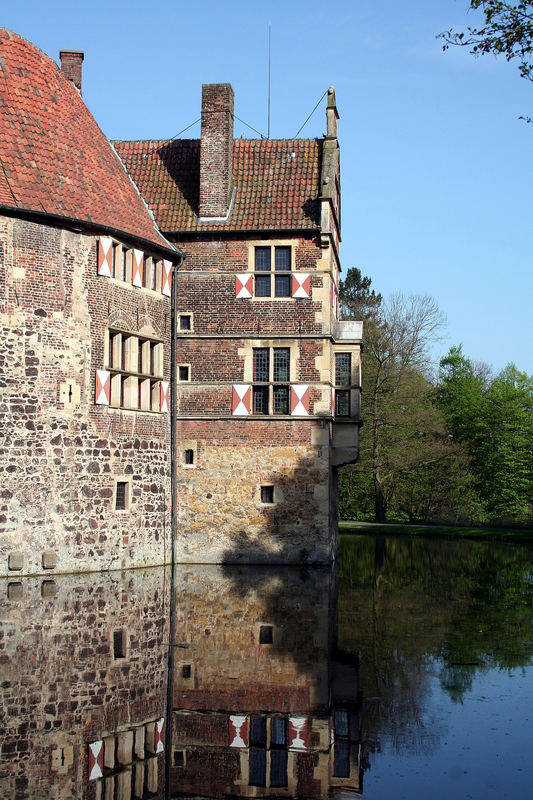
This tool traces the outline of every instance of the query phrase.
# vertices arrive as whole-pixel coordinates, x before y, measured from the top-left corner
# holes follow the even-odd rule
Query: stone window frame
[[[193,440],[182,440],[180,443],[180,466],[184,469],[194,469],[197,467],[198,457],[198,452],[197,441]],[[185,455],[188,450],[192,450],[193,454],[193,463],[186,463],[186,455]]]
[[[252,301],[263,302],[277,302],[281,301],[294,300],[292,296],[292,276],[296,271],[296,249],[298,245],[298,240],[294,239],[271,239],[267,240],[256,240],[248,242],[248,272],[252,273],[254,277],[254,282],[252,296]],[[270,264],[275,266],[275,247],[286,247],[290,248],[291,258],[290,270],[276,271],[275,268],[268,271],[256,270],[255,266],[256,250],[262,247],[270,247],[271,251],[271,257]],[[260,276],[271,275],[271,288],[269,296],[256,296],[256,277]],[[289,277],[289,295],[275,296],[275,279],[276,275]]]
[[[141,411],[151,413],[161,413],[161,394],[160,385],[164,378],[164,346],[163,339],[144,334],[128,331],[118,326],[109,325],[106,330],[104,348],[104,365],[110,376],[110,398],[109,407],[126,410]]]
[[[130,475],[118,475],[115,476],[113,492],[113,512],[120,514],[130,513],[132,502],[132,479]],[[122,484],[122,483],[126,484],[125,497],[125,508],[117,508],[117,488],[119,483]]]
[[[191,382],[192,368],[190,363],[180,363],[176,365],[177,367],[177,379],[179,383],[184,383]],[[180,378],[180,368],[187,368],[188,372],[188,378]]]
[[[130,247],[118,240],[113,239],[112,250],[112,280],[116,281],[121,284],[135,288],[142,288],[155,294],[162,295],[163,277],[163,259],[143,254],[142,274],[141,275],[142,287],[133,287],[132,265],[133,251],[134,248]]]
[[[291,786],[292,782],[290,776],[293,771],[293,755],[289,748],[289,717],[283,714],[273,714],[255,713],[250,716],[250,742],[248,748],[248,786],[274,790],[278,796],[292,795],[295,787]],[[272,765],[273,753],[285,753],[285,774],[286,782],[280,785],[272,782]],[[265,783],[253,781],[251,759],[253,750],[264,754]],[[256,741],[252,745],[252,730],[253,720],[258,718],[265,719],[265,742]],[[285,740],[283,744],[273,743],[273,719],[283,720],[285,724]]]
[[[335,417],[341,419],[347,419],[358,416],[359,412],[360,370],[360,350],[351,346],[335,346],[332,355],[331,375],[332,379],[331,383],[335,391]],[[337,355],[348,354],[351,358],[349,382],[337,383]],[[340,415],[337,411],[339,396],[348,394],[348,403],[349,413]]]
[[[297,359],[299,355],[299,348],[295,340],[279,340],[269,339],[267,340],[246,340],[245,347],[239,349],[239,355],[244,356],[244,382],[252,386],[251,415],[257,418],[279,417],[290,416],[290,386],[298,381],[295,380]],[[268,381],[254,381],[254,350],[269,349]],[[289,350],[289,372],[287,381],[274,381],[274,350]],[[274,412],[274,390],[276,386],[288,388],[288,407],[286,413]],[[254,386],[268,389],[268,412],[254,413]]]
[[[177,318],[177,329],[180,333],[185,334],[192,334],[194,331],[194,316],[193,312],[187,311],[178,311]],[[182,317],[188,317],[190,326],[189,328],[182,328]]]
[[[258,486],[256,492],[256,500],[257,506],[263,509],[271,509],[275,507],[283,501],[283,493],[280,487],[274,483],[269,481],[262,481]],[[261,492],[262,488],[267,486],[273,489],[273,502],[263,502],[261,498],[262,494]]]

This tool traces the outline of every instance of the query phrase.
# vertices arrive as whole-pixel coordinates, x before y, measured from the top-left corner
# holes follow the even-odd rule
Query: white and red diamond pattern
[[[89,780],[95,780],[103,776],[103,757],[104,749],[102,740],[89,744]]]
[[[142,251],[134,249],[132,255],[132,284],[137,287],[142,288],[142,264],[144,255]]]
[[[253,277],[250,273],[250,275],[235,275],[236,289],[236,299],[249,298],[253,297]]]
[[[96,370],[95,383],[95,404],[108,405],[110,404],[110,373],[105,370]]]
[[[98,263],[97,274],[112,278],[112,268],[113,246],[112,238],[100,237],[98,247]]]
[[[309,385],[291,385],[291,415],[297,415],[295,416],[305,415],[305,416],[309,415]]]
[[[169,412],[169,382],[161,381],[160,384],[160,412]]]
[[[251,389],[250,385],[233,385],[232,398],[232,415],[250,415],[251,411]]]
[[[162,294],[166,296],[171,296],[171,286],[172,264],[169,260],[163,260],[162,271]]]
[[[292,274],[292,298],[310,298],[310,275],[307,273],[301,273],[297,272]]]

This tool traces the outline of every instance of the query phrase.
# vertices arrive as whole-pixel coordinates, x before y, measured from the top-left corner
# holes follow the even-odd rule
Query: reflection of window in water
[[[349,728],[349,716],[347,711],[343,710],[335,711],[334,718],[335,741],[334,746],[334,777],[341,777],[350,778],[350,751]]]
[[[286,718],[278,717],[253,717],[251,721],[250,738],[249,785],[265,787],[287,787],[288,739],[288,724]]]

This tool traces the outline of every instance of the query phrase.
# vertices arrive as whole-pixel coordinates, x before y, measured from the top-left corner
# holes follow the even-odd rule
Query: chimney
[[[200,175],[199,218],[226,218],[229,212],[233,185],[233,127],[234,93],[230,84],[203,84],[202,90],[201,140],[200,153]]]
[[[61,70],[65,76],[75,87],[81,95],[81,82],[82,64],[84,57],[84,51],[78,51],[62,50],[60,52]]]
[[[326,113],[327,121],[327,138],[337,138],[337,121],[339,117],[336,105],[335,90],[333,86],[330,86],[328,90],[328,96]]]

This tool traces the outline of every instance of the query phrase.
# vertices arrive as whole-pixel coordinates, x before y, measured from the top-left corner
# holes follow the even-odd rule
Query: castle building
[[[90,571],[170,563],[173,549],[177,562],[329,563],[337,551],[336,474],[338,466],[358,458],[361,323],[338,322],[340,175],[335,92],[328,90],[326,135],[323,139],[247,140],[233,138],[233,91],[227,83],[203,86],[201,140],[108,142],[81,99],[82,52],[62,51],[61,67],[20,36],[0,29],[0,323],[0,575]],[[176,402],[171,415],[171,357],[176,373]],[[176,453],[171,454],[171,421],[175,431]],[[178,532],[171,530],[172,496]]]
[[[176,554],[178,562],[330,562],[336,550],[337,514],[336,468],[358,457],[361,323],[338,321],[340,217],[340,174],[335,89],[328,89],[327,134],[323,139],[259,140],[233,139],[234,97],[230,84],[203,85],[200,140],[114,142],[115,147],[162,230],[186,255],[177,275],[178,326],[175,343],[178,374],[177,416],[179,447],[179,496]]]

